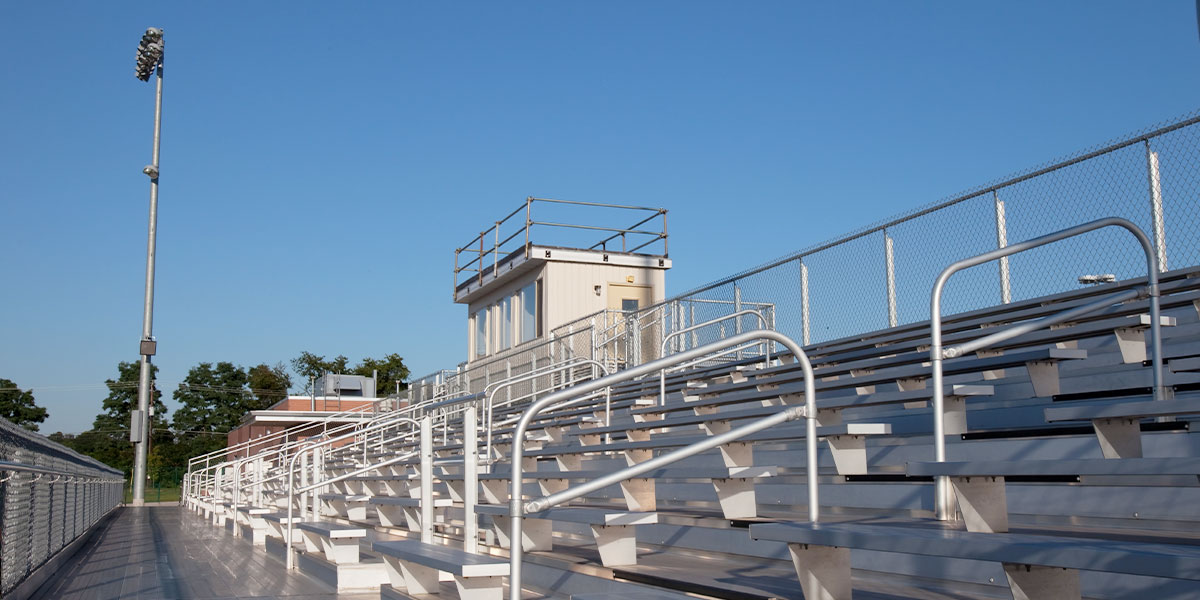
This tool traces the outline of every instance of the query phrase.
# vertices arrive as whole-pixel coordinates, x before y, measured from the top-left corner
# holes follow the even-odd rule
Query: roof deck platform
[[[34,594],[34,600],[137,600],[284,598],[291,600],[357,600],[380,597],[377,591],[364,594],[339,594],[329,585],[298,571],[288,572],[280,559],[254,547],[250,540],[234,536],[223,528],[214,528],[201,518],[176,506],[121,507],[71,559]]]

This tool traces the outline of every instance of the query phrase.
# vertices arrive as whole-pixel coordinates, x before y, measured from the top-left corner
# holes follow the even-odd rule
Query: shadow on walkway
[[[340,595],[328,585],[297,571],[288,574],[282,561],[240,538],[177,506],[123,507],[74,558],[39,589],[33,600],[106,600],[127,599],[150,600],[285,598],[292,600],[354,600],[379,597],[377,593]]]

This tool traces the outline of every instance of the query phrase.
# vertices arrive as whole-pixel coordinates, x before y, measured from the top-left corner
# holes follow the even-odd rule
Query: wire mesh
[[[38,568],[90,528],[105,514],[120,502],[123,473],[0,419],[0,500],[0,595],[8,594]]]
[[[818,343],[929,319],[929,297],[936,277],[954,261],[1103,217],[1119,216],[1136,223],[1155,241],[1163,270],[1200,265],[1200,116],[1193,116],[1035,168],[935,204],[929,205],[676,296],[666,302],[713,302],[704,316],[717,317],[718,307],[729,308],[734,289],[776,306],[776,329],[806,343]],[[1111,275],[1120,280],[1145,275],[1145,260],[1141,248],[1127,232],[1109,228],[964,270],[951,279],[942,304],[947,315],[1079,288],[1084,275]]]
[[[667,352],[677,352],[760,326],[757,317],[722,318],[748,308],[769,316],[767,326],[809,345],[930,319],[930,295],[937,276],[953,262],[1102,217],[1123,217],[1140,226],[1155,242],[1161,270],[1200,265],[1200,115],[1193,116],[1097,147],[905,213],[635,311],[604,310],[554,328],[548,336],[449,371],[440,371],[410,384],[409,400],[415,402],[483,392],[489,386],[575,357],[601,361],[611,372],[660,357],[662,340],[671,338]],[[1144,275],[1146,259],[1129,232],[1108,228],[957,272],[947,285],[942,305],[945,315],[1066,291],[1085,285],[1081,276],[1098,275],[1124,279]],[[556,373],[506,387],[504,398],[529,398],[558,387],[577,375]],[[671,334],[711,321],[708,325],[675,337]],[[753,348],[724,357],[744,358]]]

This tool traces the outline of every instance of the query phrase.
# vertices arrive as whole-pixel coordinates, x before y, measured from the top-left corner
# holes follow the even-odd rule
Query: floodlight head
[[[160,28],[150,27],[143,35],[139,44],[136,56],[137,66],[135,73],[139,80],[148,81],[151,74],[161,62],[164,52],[163,32]]]
[[[154,165],[147,165],[143,168],[142,172],[153,179],[157,179],[159,175],[159,169]]]

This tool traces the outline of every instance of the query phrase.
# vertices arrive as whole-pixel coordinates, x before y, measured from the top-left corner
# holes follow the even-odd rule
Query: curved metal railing
[[[955,262],[944,269],[935,282],[931,295],[931,341],[930,354],[932,364],[935,462],[946,462],[943,359],[957,357],[1036,330],[1051,326],[1106,307],[1116,302],[1139,296],[1141,292],[1132,290],[1120,293],[1035,321],[1020,324],[972,341],[942,350],[941,304],[942,291],[950,276],[961,270],[1106,227],[1119,227],[1128,230],[1140,244],[1146,256],[1147,274],[1147,294],[1150,300],[1151,344],[1153,371],[1153,393],[1156,400],[1164,399],[1162,367],[1158,265],[1153,245],[1147,235],[1133,223],[1123,218],[1109,217],[1092,221]],[[950,520],[954,502],[947,477],[938,477],[936,481],[936,511],[938,520]]]
[[[817,522],[819,515],[818,498],[815,384],[811,363],[799,344],[782,334],[771,330],[755,330],[659,359],[548,395],[534,402],[525,410],[514,433],[511,458],[510,509],[511,526],[510,540],[514,540],[510,548],[510,600],[521,600],[521,569],[523,554],[522,519],[525,512],[535,512],[549,506],[547,499],[525,505],[522,495],[523,471],[522,467],[524,435],[534,417],[546,408],[614,384],[630,380],[721,349],[756,339],[773,340],[787,347],[801,364],[805,378],[805,406],[789,407],[777,414],[639,464],[576,488],[590,491],[597,482],[614,483],[613,478],[629,473],[628,478],[777,424],[802,417],[806,419],[806,451],[810,521]],[[556,495],[551,497],[560,502],[577,496]]]

